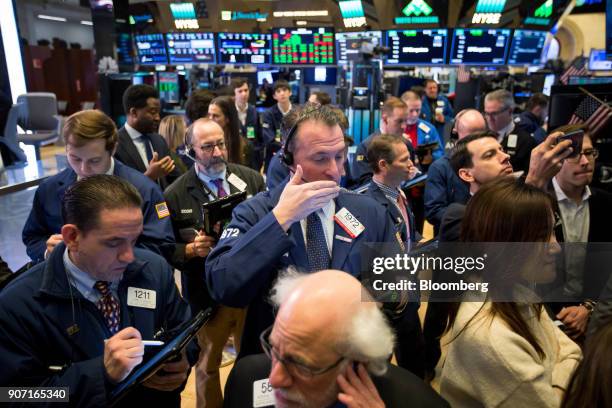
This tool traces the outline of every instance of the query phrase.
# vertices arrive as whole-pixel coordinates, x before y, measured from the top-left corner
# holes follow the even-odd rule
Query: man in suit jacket
[[[449,405],[420,379],[409,372],[389,365],[388,360],[393,348],[393,334],[383,314],[365,291],[357,279],[341,271],[326,270],[311,274],[287,273],[280,277],[274,287],[272,301],[278,310],[274,324],[262,332],[260,339],[265,353],[244,358],[237,363],[226,385],[225,408],[252,407],[255,399],[268,398],[261,405],[316,407],[405,407],[407,395],[412,407],[445,407]],[[257,387],[256,381],[261,381],[261,386]]]
[[[549,190],[555,199],[558,223],[555,228],[556,239],[560,242],[581,243],[585,245],[569,245],[565,247],[565,274],[563,288],[563,293],[576,301],[572,304],[566,304],[557,315],[569,330],[568,334],[574,338],[578,338],[585,334],[590,314],[602,288],[606,283],[609,273],[608,268],[602,269],[602,263],[596,248],[590,248],[586,243],[593,242],[612,242],[612,224],[610,220],[609,212],[612,207],[612,193],[588,186],[592,181],[598,150],[594,148],[590,135],[585,133],[581,151],[576,157],[566,158],[560,171],[552,180]],[[556,129],[565,133],[579,129],[586,130],[582,125],[569,125]]]
[[[240,122],[240,128],[241,136],[246,140],[248,148],[249,166],[256,171],[260,171],[263,164],[263,152],[264,146],[259,115],[256,110],[255,106],[249,104],[250,86],[246,78],[234,78],[231,84],[231,88],[233,89],[236,108]]]
[[[64,128],[68,168],[57,174],[43,181],[36,191],[29,216],[24,226],[22,237],[27,252],[34,263],[42,262],[62,240],[60,230],[64,222],[61,211],[61,205],[65,191],[79,179],[98,174],[112,174],[128,181],[137,188],[142,198],[143,230],[138,238],[137,246],[148,249],[170,259],[174,249],[174,237],[166,204],[159,186],[137,171],[123,164],[112,156],[117,146],[117,130],[112,120],[101,111],[93,110],[86,110],[75,113],[67,119]]]
[[[163,190],[177,178],[181,175],[176,169],[169,150],[168,146],[162,136],[157,133],[160,119],[160,104],[158,90],[148,85],[130,85],[123,94],[123,104],[126,116],[126,125],[118,130],[119,144],[114,156],[125,164],[143,173],[152,180],[158,183]]]
[[[203,226],[202,204],[230,194],[246,191],[249,198],[265,189],[263,178],[259,173],[247,167],[236,164],[226,164],[227,151],[224,145],[224,135],[221,127],[210,119],[198,119],[192,125],[187,138],[188,143],[187,148],[195,161],[195,165],[166,189],[165,195],[169,208],[177,242],[172,264],[183,273],[183,293],[190,303],[194,314],[214,304],[204,283],[204,263],[206,257],[216,242],[217,236],[209,236],[202,230]],[[196,366],[196,383],[197,407],[220,406],[222,398],[218,367],[224,345],[232,333],[238,347],[245,313],[244,309],[220,306],[198,335],[200,346],[203,351]]]
[[[285,163],[291,168],[292,175],[289,181],[268,192],[261,193],[235,208],[231,221],[222,234],[218,244],[208,256],[206,262],[206,277],[208,286],[214,299],[225,305],[236,307],[249,306],[242,341],[241,356],[261,352],[258,337],[262,330],[273,321],[273,312],[266,300],[267,293],[279,270],[291,265],[311,271],[329,268],[339,269],[356,276],[362,275],[366,243],[389,243],[399,249],[394,226],[383,208],[369,197],[342,190],[338,187],[344,163],[345,145],[337,114],[330,107],[324,106],[318,109],[305,109],[298,119],[294,134],[286,143],[284,150]]]
[[[515,104],[512,94],[506,90],[501,89],[489,93],[485,96],[484,107],[484,115],[491,130],[497,133],[497,139],[504,149],[510,156],[510,161],[515,171],[522,171],[526,174],[529,170],[529,164],[532,150],[537,144],[536,140],[532,137],[530,133],[516,126],[513,120],[513,111]]]
[[[419,241],[420,237],[416,231],[414,217],[408,203],[405,195],[399,186],[405,181],[413,178],[416,174],[416,168],[412,163],[409,152],[402,138],[390,135],[378,135],[372,139],[367,152],[367,158],[374,172],[372,179],[365,193],[371,197],[384,207],[396,228],[396,235],[401,238],[405,251],[409,252],[414,243]],[[395,349],[396,358],[399,366],[409,370],[413,373],[422,377],[424,373],[423,366],[423,342],[420,321],[418,316],[419,300],[418,292],[411,300],[413,301],[400,316],[390,316],[391,324],[396,332],[397,342]]]

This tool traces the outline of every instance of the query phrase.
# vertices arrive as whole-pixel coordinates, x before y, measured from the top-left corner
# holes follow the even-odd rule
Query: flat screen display
[[[547,33],[545,31],[525,30],[516,29],[514,32],[512,43],[508,56],[508,65],[539,65],[541,62],[541,57],[545,42]]]
[[[143,34],[141,35],[135,35],[136,49],[137,53],[138,63],[142,65],[168,64],[168,60],[164,40],[163,34]]]
[[[205,63],[212,64],[216,63],[215,56],[214,34],[203,32],[185,32],[183,33],[167,33],[166,38],[168,49],[169,58],[171,64],[197,63]]]
[[[324,85],[335,86],[337,82],[337,68],[323,67],[316,67],[312,68],[304,68],[304,85]]]
[[[423,29],[421,30],[393,30],[387,31],[387,46],[390,50],[385,64],[402,65],[433,65],[446,63],[446,53],[448,41],[448,29]]]
[[[478,65],[501,65],[505,64],[506,57],[510,40],[511,29],[458,29],[454,30],[451,52],[450,63],[455,64]]]
[[[217,33],[218,64],[271,64],[271,34],[249,33]]]
[[[356,62],[362,60],[362,49],[371,49],[382,44],[382,31],[364,31],[362,32],[350,32],[336,33],[337,60],[338,64],[345,64],[349,61]]]
[[[162,99],[167,103],[179,103],[179,77],[178,73],[172,72],[158,72],[158,83],[157,83],[160,95],[160,99]]]
[[[332,28],[278,28],[274,29],[272,34],[273,60],[273,64],[284,65],[310,65],[331,64],[335,64],[334,47],[334,32]]]
[[[591,49],[589,58],[588,69],[591,71],[612,70],[612,60],[607,60],[606,55],[606,50],[602,49]]]

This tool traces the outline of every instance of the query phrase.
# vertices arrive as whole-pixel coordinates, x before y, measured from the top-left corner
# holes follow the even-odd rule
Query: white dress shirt
[[[211,180],[222,179],[223,181],[222,185],[225,192],[229,195],[230,193],[230,186],[227,180],[226,173],[227,175],[227,169],[217,176],[213,178],[201,172],[196,164],[196,170],[198,177],[213,194],[209,194],[209,200],[216,200],[218,197],[218,189],[216,185]]]
[[[151,143],[145,139],[141,133],[126,123],[124,127],[132,140],[147,170],[149,166],[149,162],[147,157],[145,143]],[[151,151],[154,151],[151,145]]]
[[[335,208],[335,204],[333,200],[330,200],[325,206],[315,212],[321,220],[326,242],[329,251],[330,257],[332,256],[333,246],[334,222]],[[300,221],[302,230],[304,241],[307,246],[307,219],[305,218]]]

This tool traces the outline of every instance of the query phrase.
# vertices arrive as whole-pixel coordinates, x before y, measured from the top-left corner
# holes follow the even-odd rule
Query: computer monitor
[[[382,45],[382,31],[362,31],[360,32],[350,32],[336,33],[335,37],[336,41],[337,55],[337,60],[338,64],[345,64],[349,61],[357,62],[363,59],[363,51]]]
[[[166,37],[170,62],[172,64],[197,63],[203,63],[212,64],[216,63],[215,54],[214,34],[203,32],[185,32],[181,33],[167,33]]]
[[[271,56],[272,52],[271,47],[271,34],[251,33],[217,33],[218,64],[252,64],[256,65],[265,64],[270,64],[272,59]]]
[[[551,89],[555,81],[555,75],[553,74],[547,74],[544,79],[544,83],[542,89],[542,93],[543,93],[549,97],[551,93]]]
[[[466,29],[456,28],[454,32],[451,50],[450,64],[455,64],[478,65],[501,65],[505,64],[511,32],[511,29]]]
[[[335,63],[334,46],[334,33],[333,28],[327,27],[320,27],[318,28],[274,28],[272,34],[273,64],[278,65],[329,65]]]
[[[138,61],[139,65],[147,65],[168,64],[168,59],[163,34],[158,33],[156,34],[147,34],[135,35],[136,48]]]
[[[263,85],[263,80],[266,79],[270,85],[272,85],[274,81],[278,78],[279,70],[257,70],[257,82],[259,86]]]
[[[304,68],[304,85],[324,85],[335,86],[337,83],[337,68],[323,67],[316,67],[312,68]]]
[[[546,39],[547,31],[524,30],[518,29],[513,32],[512,44],[508,56],[508,65],[540,65],[542,53]]]
[[[174,104],[179,103],[180,99],[179,90],[180,90],[179,83],[179,77],[178,73],[174,72],[158,72],[158,79],[157,84],[160,96],[160,98],[166,103],[170,103]]]
[[[591,49],[588,66],[589,71],[599,71],[612,70],[612,60],[608,60],[606,56],[606,49]]]
[[[448,29],[423,29],[421,30],[390,30],[386,32],[387,46],[391,50],[386,60],[386,64],[391,65],[441,65],[446,63],[446,54],[448,39]]]

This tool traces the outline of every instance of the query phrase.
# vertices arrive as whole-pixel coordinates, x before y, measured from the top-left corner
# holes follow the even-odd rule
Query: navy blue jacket
[[[283,115],[276,103],[275,105],[264,111],[261,115],[262,138],[266,151],[264,161],[264,171],[267,171],[270,162],[275,152],[281,148],[281,127]]]
[[[278,271],[292,264],[302,270],[307,270],[308,262],[301,225],[296,221],[286,234],[272,212],[279,199],[284,187],[284,183],[273,190],[261,193],[235,208],[232,220],[225,229],[217,245],[208,256],[206,262],[206,279],[212,298],[224,305],[235,307],[249,307],[242,338],[241,356],[262,352],[258,337],[273,321],[273,313],[270,305],[266,300],[273,282],[277,277]],[[345,271],[357,277],[361,276],[363,255],[366,250],[365,243],[394,243],[398,253],[399,249],[395,235],[395,227],[383,208],[369,197],[343,190],[335,200],[336,212],[345,207],[365,226],[365,230],[353,240],[337,223],[334,228],[331,268]]]
[[[448,156],[445,156],[440,159],[435,161],[430,167],[427,174],[427,180],[425,184],[424,200],[425,216],[428,222],[433,225],[435,234],[437,235],[442,219],[447,208],[450,204],[456,202],[466,204],[470,197],[468,184],[462,181],[459,177],[453,170]]]
[[[290,172],[288,167],[282,163],[278,154],[275,154],[271,159],[269,163],[266,175],[266,185],[269,191],[273,189],[284,181],[288,177]]]
[[[425,96],[423,97],[422,102],[421,115],[423,119],[429,122],[434,124],[439,134],[442,135],[444,134],[444,127],[446,123],[450,123],[454,117],[454,113],[450,103],[448,99],[443,95],[439,94],[437,100],[438,105],[443,108],[443,115],[445,119],[445,123],[438,123],[435,119],[435,111],[432,111],[429,103],[429,99]]]
[[[69,387],[70,406],[79,407],[101,407],[109,405],[108,395],[114,387],[106,377],[103,362],[104,340],[111,336],[101,313],[93,303],[85,299],[77,289],[69,284],[63,262],[65,246],[62,242],[55,249],[47,261],[36,266],[11,282],[0,294],[0,385],[5,386],[24,386]],[[190,319],[189,308],[177,291],[172,270],[164,259],[148,251],[134,249],[136,260],[127,267],[118,288],[118,295],[121,306],[120,330],[130,326],[139,330],[143,339],[152,339],[155,333],[162,328],[169,332]],[[180,389],[173,392],[164,392],[138,387],[120,403],[123,407],[147,404],[151,406],[180,406]],[[143,288],[156,291],[156,309],[127,306],[127,287]],[[195,346],[187,355],[193,363],[197,350]],[[49,366],[65,367],[60,371],[50,371]]]
[[[243,126],[240,121],[240,131],[242,136],[247,143],[249,151],[248,153],[249,161],[248,166],[258,171],[260,170],[263,163],[263,154],[264,144],[260,119],[257,111],[255,107],[249,104],[247,107],[245,123]]]
[[[543,129],[539,120],[533,113],[529,111],[525,111],[515,118],[514,122],[517,129],[521,129],[529,133],[535,140],[537,144],[541,143],[545,139],[547,135],[545,130]]]
[[[350,169],[350,175],[356,186],[362,185],[368,182],[372,178],[373,171],[367,160],[367,149],[373,137],[380,134],[380,130],[369,136],[358,145]],[[438,132],[432,124],[426,121],[419,119],[417,126],[417,138],[418,144],[425,144],[438,142],[438,149],[432,152],[433,159],[436,160],[444,155],[444,143]],[[414,148],[409,139],[404,138],[412,158],[414,159]]]
[[[46,248],[46,242],[52,234],[59,234],[64,223],[61,213],[62,202],[66,189],[77,181],[77,174],[69,167],[57,174],[43,181],[36,191],[32,205],[32,209],[26,222],[22,233],[22,237],[28,255],[34,263],[43,261]],[[123,164],[118,160],[114,158],[114,175],[130,182],[139,192],[143,200],[143,231],[138,240],[137,246],[151,250],[169,259],[174,251],[174,236],[169,215],[160,219],[155,206],[165,201],[159,186],[141,173]]]

